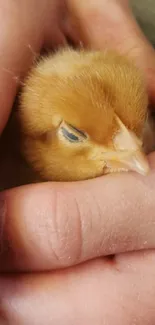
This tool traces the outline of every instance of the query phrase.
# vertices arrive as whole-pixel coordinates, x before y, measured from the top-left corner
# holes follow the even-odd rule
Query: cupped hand
[[[155,159],[153,154],[149,159],[152,166],[151,174],[146,178],[133,174],[113,175],[85,182],[69,183],[47,183],[22,187],[1,193],[2,202],[1,213],[2,233],[5,244],[9,248],[0,256],[1,262],[1,269],[12,268],[44,269],[62,267],[74,264],[99,256],[146,248],[155,248],[154,235],[155,231],[154,202],[154,167]],[[17,87],[15,77],[22,78],[34,59],[34,53],[38,53],[45,47],[54,47],[65,44],[68,36],[75,42],[75,31],[81,30],[83,31],[79,38],[83,36],[83,41],[94,48],[100,47],[104,49],[105,44],[116,48],[123,52],[127,52],[133,57],[136,52],[139,58],[138,62],[148,73],[155,70],[155,56],[153,50],[140,31],[127,6],[127,1],[110,1],[108,6],[103,6],[107,1],[89,1],[89,6],[85,2],[73,0],[59,1],[30,1],[16,2],[9,0],[1,7],[1,13],[3,28],[3,37],[0,43],[1,53],[1,72],[0,76],[1,92],[1,129],[3,128],[11,107]],[[81,27],[77,30],[69,31],[74,21],[76,27],[77,19]],[[116,36],[111,43],[111,38],[115,33]],[[39,255],[42,254],[42,260],[41,265]],[[30,243],[35,246],[32,250]],[[123,25],[126,21],[126,30]],[[31,252],[31,264],[30,261],[30,250]]]
[[[0,314],[3,319],[10,324],[43,324],[46,318],[46,324],[70,324],[95,324],[108,323],[112,324],[133,323],[141,324],[141,319],[146,319],[145,325],[154,323],[155,312],[152,306],[155,294],[154,282],[155,268],[154,252],[128,255],[119,255],[110,267],[106,259],[89,262],[85,264],[50,274],[45,272],[74,265],[100,256],[130,251],[155,248],[155,203],[154,199],[155,191],[155,157],[153,153],[150,157],[151,172],[149,176],[145,178],[135,174],[127,174],[108,176],[85,182],[68,184],[46,183],[21,187],[1,193],[0,244],[1,249],[0,260],[0,271],[43,271],[42,275],[34,273],[28,275],[2,276],[0,280]],[[112,47],[132,57],[145,73],[151,100],[155,100],[154,86],[155,82],[155,60],[154,51],[141,32],[127,6],[127,1],[100,1],[92,0],[88,2],[72,0],[61,1],[39,0],[14,1],[8,0],[0,8],[1,21],[0,62],[0,87],[1,91],[0,130],[2,131],[8,118],[18,85],[17,81],[25,75],[36,54],[46,47],[51,48],[65,44],[68,37],[76,43],[81,41],[86,45],[102,49]],[[48,308],[43,308],[44,301]],[[77,21],[80,28],[76,29]],[[76,312],[79,317],[75,319]]]

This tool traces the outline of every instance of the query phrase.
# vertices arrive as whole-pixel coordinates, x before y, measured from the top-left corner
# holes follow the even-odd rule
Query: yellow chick
[[[126,170],[135,170],[143,174],[147,173],[149,168],[147,161],[142,151],[142,143],[147,117],[147,98],[145,86],[141,75],[138,69],[124,57],[108,51],[104,53],[91,51],[65,49],[40,61],[32,70],[26,81],[21,94],[19,116],[23,132],[23,151],[27,160],[40,175],[46,180],[76,180],[92,178],[110,172],[116,172]]]
[[[43,180],[66,181],[72,181],[88,179],[114,172],[127,171],[135,171],[144,175],[148,173],[149,167],[143,148],[148,152],[145,140],[148,136],[148,124],[147,114],[148,100],[144,82],[140,72],[129,59],[108,50],[103,53],[99,51],[77,50],[67,48],[41,59],[37,65],[33,67],[26,80],[20,96],[20,105],[18,115],[22,131],[22,152],[27,161]],[[154,140],[151,144],[150,152],[154,147]]]

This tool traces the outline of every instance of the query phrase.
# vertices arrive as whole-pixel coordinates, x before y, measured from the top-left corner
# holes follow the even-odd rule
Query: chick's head
[[[21,93],[20,102],[19,117],[23,132],[22,149],[26,159],[41,176],[45,180],[68,181],[87,179],[96,177],[107,173],[132,170],[144,174],[148,172],[148,164],[142,149],[143,131],[147,115],[147,96],[143,79],[138,69],[124,57],[112,52],[100,52],[66,49],[43,59],[31,70]]]

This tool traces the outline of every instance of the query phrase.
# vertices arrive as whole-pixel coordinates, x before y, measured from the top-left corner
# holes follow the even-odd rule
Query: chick
[[[37,65],[33,67],[26,80],[20,96],[20,105],[18,115],[22,131],[22,152],[27,161],[43,180],[66,181],[72,181],[88,179],[110,173],[124,171],[135,171],[144,175],[148,173],[149,167],[143,148],[145,148],[145,152],[152,151],[154,147],[154,136],[151,129],[146,126],[148,122],[148,99],[144,81],[140,72],[127,58],[111,51],[101,52],[81,49],[77,50],[67,48],[41,59]],[[152,141],[149,150],[145,140],[151,130]]]

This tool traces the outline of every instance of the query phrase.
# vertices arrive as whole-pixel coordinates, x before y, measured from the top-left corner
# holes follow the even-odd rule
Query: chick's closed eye
[[[67,48],[40,60],[38,64],[34,67],[26,80],[20,96],[19,120],[23,131],[22,138],[22,149],[25,159],[44,180],[66,181],[87,179],[113,172],[134,170],[142,174],[147,174],[149,168],[147,160],[142,148],[144,141],[144,131],[147,119],[147,107],[148,101],[144,82],[140,72],[128,59],[113,52],[106,52],[79,50],[74,50]]]
[[[76,142],[78,143],[83,141],[86,140],[87,137],[85,133],[80,130],[79,130],[76,128],[63,122],[60,128],[61,133],[63,134],[64,138],[71,142]]]

